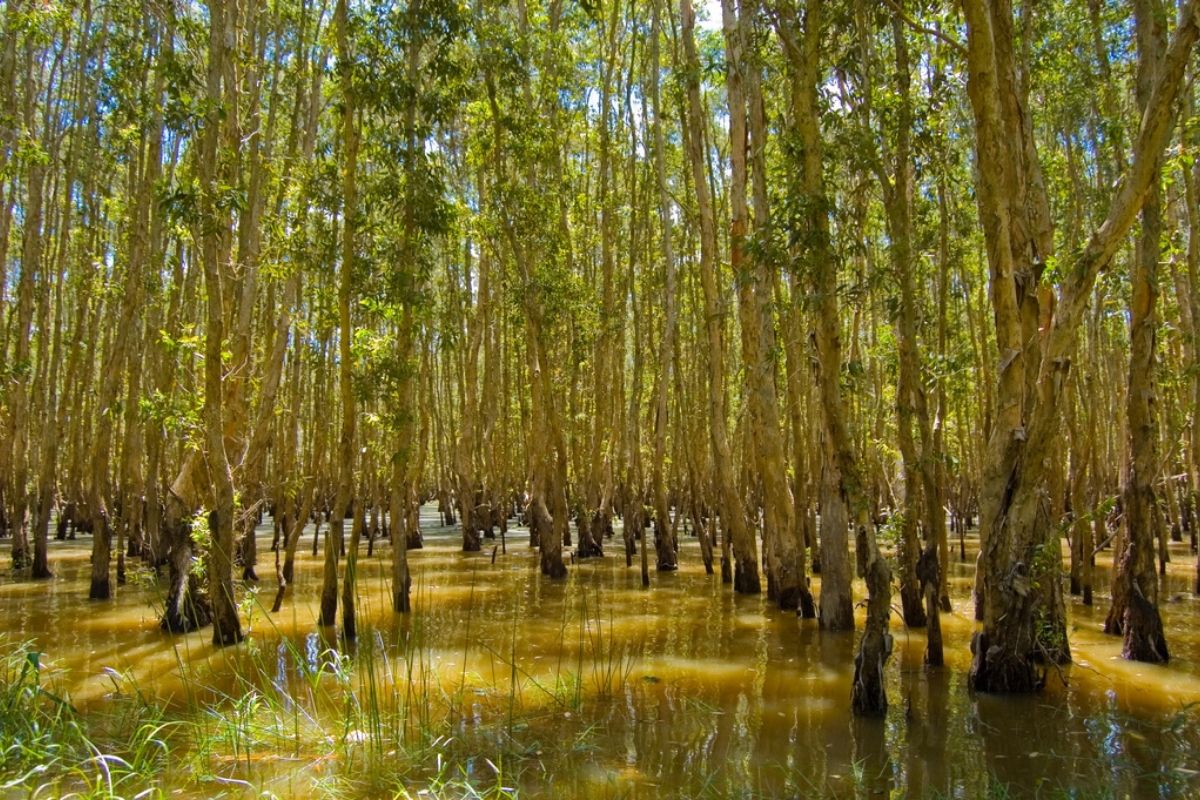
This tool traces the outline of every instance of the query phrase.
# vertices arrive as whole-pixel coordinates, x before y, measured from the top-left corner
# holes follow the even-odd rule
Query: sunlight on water
[[[1191,559],[1181,549],[1168,577],[1164,616],[1173,657],[1168,667],[1128,663],[1119,657],[1120,643],[1100,632],[1107,597],[1098,585],[1094,609],[1070,600],[1073,664],[1040,697],[972,697],[964,687],[974,615],[969,593],[974,560],[952,564],[953,612],[942,617],[948,667],[931,672],[923,667],[924,634],[892,621],[896,650],[887,670],[891,712],[885,722],[853,721],[848,715],[854,636],[822,634],[814,623],[774,609],[764,597],[736,597],[702,569],[695,540],[684,539],[678,573],[651,575],[652,590],[641,589],[639,568],[626,568],[617,541],[603,559],[574,563],[566,583],[541,580],[534,555],[519,532],[510,532],[507,554],[461,554],[457,532],[439,528],[429,514],[425,549],[412,552],[414,615],[399,620],[390,613],[390,550],[386,544],[360,559],[360,641],[346,652],[314,628],[321,570],[308,533],[301,545],[294,594],[278,615],[252,601],[247,644],[215,651],[206,632],[168,637],[158,630],[159,592],[150,575],[135,573],[113,602],[87,602],[88,541],[54,543],[51,557],[58,577],[48,583],[0,583],[8,642],[33,641],[76,707],[94,713],[135,692],[186,714],[213,703],[235,715],[255,697],[278,697],[280,712],[294,727],[290,744],[277,742],[227,766],[229,776],[283,796],[307,796],[312,783],[354,774],[346,750],[370,733],[340,728],[347,701],[400,711],[410,725],[442,726],[471,747],[460,768],[471,780],[494,781],[500,752],[518,760],[521,792],[566,797],[625,797],[834,794],[979,796],[997,781],[1019,794],[1066,787],[1120,794],[1188,797],[1200,792],[1200,736],[1185,708],[1200,701],[1200,626],[1196,599],[1186,591]],[[263,604],[275,589],[269,525],[259,529]]]

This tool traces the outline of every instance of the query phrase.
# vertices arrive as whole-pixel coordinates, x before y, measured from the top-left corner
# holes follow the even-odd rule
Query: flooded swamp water
[[[747,797],[1200,797],[1200,602],[1188,590],[1194,558],[1179,546],[1165,582],[1163,613],[1173,660],[1161,668],[1122,661],[1119,640],[1101,634],[1108,586],[1098,584],[1094,608],[1068,600],[1073,663],[1036,697],[971,695],[967,690],[974,554],[951,564],[953,612],[943,617],[947,665],[936,670],[923,667],[924,635],[892,620],[896,651],[887,667],[888,715],[883,721],[854,720],[848,711],[855,635],[822,633],[815,622],[776,610],[765,597],[740,597],[704,571],[695,539],[682,537],[679,572],[651,575],[651,589],[641,588],[639,568],[626,568],[618,533],[603,558],[574,563],[565,582],[543,579],[523,530],[509,531],[506,552],[461,553],[458,530],[438,527],[435,511],[424,509],[425,548],[410,552],[414,611],[405,619],[390,613],[390,548],[385,544],[359,560],[359,642],[349,646],[315,629],[321,562],[311,555],[311,526],[301,543],[293,592],[280,614],[267,613],[275,589],[269,525],[259,528],[261,589],[246,591],[243,612],[250,634],[243,645],[216,650],[207,630],[184,636],[165,635],[157,626],[162,593],[151,575],[134,573],[112,602],[87,601],[89,540],[51,543],[52,582],[0,580],[0,646],[38,650],[47,684],[114,737],[136,716],[154,712],[180,725],[163,728],[170,747],[153,787],[173,796],[448,796],[475,795],[571,798]],[[54,796],[66,790],[53,784],[38,796]],[[29,783],[0,792],[21,797]]]

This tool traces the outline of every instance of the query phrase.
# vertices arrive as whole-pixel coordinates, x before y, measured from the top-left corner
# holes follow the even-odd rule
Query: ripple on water
[[[546,581],[519,529],[508,540],[508,554],[461,554],[458,531],[433,527],[435,516],[425,509],[426,547],[408,554],[414,575],[414,615],[399,619],[390,612],[390,551],[386,541],[360,563],[360,642],[351,650],[314,628],[322,565],[302,540],[293,594],[280,615],[253,609],[251,642],[236,648],[214,650],[207,631],[168,637],[157,628],[158,589],[131,583],[106,604],[86,601],[89,539],[51,544],[56,579],[41,583],[0,578],[1,625],[8,642],[32,640],[70,699],[86,711],[100,710],[137,691],[182,711],[195,702],[229,702],[251,690],[284,696],[297,721],[336,741],[350,687],[359,703],[372,691],[384,707],[447,721],[465,752],[441,739],[439,746],[479,782],[496,779],[489,762],[508,754],[511,779],[528,796],[631,797],[762,795],[983,796],[999,781],[1016,797],[1058,787],[1134,796],[1200,796],[1200,731],[1180,709],[1200,701],[1200,603],[1174,588],[1163,610],[1173,659],[1167,666],[1134,665],[1119,658],[1120,643],[1098,631],[1108,602],[1106,584],[1098,582],[1095,607],[1069,603],[1074,664],[1062,671],[1068,683],[1035,697],[972,696],[965,689],[969,639],[976,628],[971,599],[973,551],[951,564],[954,613],[942,617],[948,667],[933,671],[923,668],[924,634],[891,622],[897,650],[886,672],[891,711],[882,723],[852,722],[847,715],[856,634],[829,634],[758,597],[737,597],[702,568],[695,539],[682,538],[678,573],[651,574],[651,590],[641,588],[639,568],[626,569],[619,547],[607,542],[608,556],[572,565],[567,581]],[[267,758],[251,762],[261,784],[280,794],[305,797],[318,779],[358,777],[327,749],[289,761]],[[1192,562],[1181,549],[1168,575],[1168,586],[1185,585]],[[274,593],[273,571],[263,563],[263,599]],[[269,559],[270,528],[260,528],[260,554]],[[356,734],[369,746],[370,726],[354,724]],[[413,774],[431,776],[431,762],[420,762]]]

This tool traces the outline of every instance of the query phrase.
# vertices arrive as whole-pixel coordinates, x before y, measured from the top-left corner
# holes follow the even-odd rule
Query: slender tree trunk
[[[665,478],[667,433],[669,422],[669,398],[675,355],[678,316],[676,269],[671,211],[672,207],[666,173],[665,140],[659,90],[661,23],[660,0],[652,0],[649,68],[653,155],[659,225],[659,241],[663,264],[663,324],[658,353],[658,372],[655,389],[654,438],[654,455],[651,480],[654,494],[654,512],[660,569],[676,568],[674,528],[671,522],[671,510]]]
[[[1141,228],[1132,269],[1132,291],[1130,303],[1130,356],[1126,397],[1127,443],[1122,490],[1125,532],[1122,552],[1115,553],[1116,569],[1113,585],[1113,601],[1105,625],[1105,632],[1124,635],[1122,656],[1132,660],[1160,663],[1168,660],[1167,646],[1158,607],[1158,578],[1155,573],[1154,552],[1156,539],[1163,526],[1154,484],[1159,470],[1157,450],[1158,426],[1154,369],[1157,326],[1158,265],[1161,254],[1161,166],[1157,157],[1141,209]],[[1134,9],[1139,56],[1137,92],[1140,107],[1145,112],[1158,71],[1165,46],[1166,8],[1157,0],[1135,0]]]
[[[708,180],[704,144],[703,119],[699,88],[699,63],[694,36],[695,17],[691,0],[681,0],[682,34],[686,73],[686,113],[685,140],[700,215],[701,241],[700,265],[706,323],[709,377],[708,398],[710,433],[721,518],[732,546],[734,561],[734,590],[742,594],[756,594],[761,591],[756,544],[733,473],[733,456],[729,445],[725,401],[725,351],[722,330],[723,309],[719,292],[715,216]]]
[[[9,483],[12,568],[19,571],[29,566],[28,528],[26,519],[29,506],[29,487],[30,435],[33,424],[30,397],[30,385],[33,375],[32,352],[35,293],[39,283],[49,283],[38,273],[42,271],[44,199],[47,169],[41,158],[28,158],[25,173],[25,196],[23,205],[21,267],[17,288],[16,339],[11,365],[14,369],[9,381],[10,426],[6,446],[10,448],[9,469],[5,476]],[[35,108],[40,88],[35,67],[42,56],[35,49],[33,35],[26,36],[26,72],[24,80],[24,127],[29,136],[36,136]]]
[[[213,492],[213,507],[208,520],[211,537],[208,555],[208,594],[212,604],[213,644],[220,646],[239,642],[243,636],[235,602],[232,575],[234,539],[234,486],[226,449],[222,356],[224,345],[224,274],[231,250],[230,232],[232,225],[228,210],[220,208],[217,196],[220,173],[220,146],[222,119],[228,127],[237,124],[220,112],[229,99],[222,94],[222,83],[228,96],[236,97],[236,83],[231,80],[233,52],[227,45],[236,41],[236,7],[230,7],[222,0],[210,2],[210,37],[207,87],[210,107],[202,136],[199,172],[202,195],[202,213],[206,223],[200,239],[206,294],[204,386],[205,392],[203,416],[205,424],[208,470]]]
[[[339,555],[343,549],[345,517],[361,505],[361,499],[355,502],[352,495],[354,487],[356,410],[353,382],[351,299],[354,284],[355,248],[358,209],[356,174],[357,170],[358,134],[355,112],[354,68],[349,47],[348,0],[338,0],[335,13],[337,49],[343,100],[342,115],[342,188],[343,232],[341,244],[341,261],[338,273],[339,365],[338,381],[341,412],[341,431],[337,457],[338,480],[330,533],[326,536],[323,580],[318,625],[331,626],[336,623]],[[346,586],[343,596],[343,633],[349,640],[355,637],[356,629],[354,585]],[[349,550],[345,580],[353,584],[357,556],[356,546]]]
[[[479,489],[475,468],[476,443],[480,404],[478,397],[478,374],[479,352],[482,343],[486,289],[482,284],[478,287],[478,300],[473,309],[471,297],[476,293],[472,283],[471,258],[471,244],[469,238],[463,254],[463,288],[459,305],[465,320],[465,347],[462,356],[460,404],[460,434],[455,453],[463,536],[462,546],[463,552],[475,552],[481,550],[480,530],[484,527],[481,506],[477,501]],[[479,273],[481,283],[486,270],[481,263]]]

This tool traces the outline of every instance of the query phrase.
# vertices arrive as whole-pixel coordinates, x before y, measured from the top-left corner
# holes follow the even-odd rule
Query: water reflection
[[[848,715],[854,636],[822,633],[815,624],[772,609],[766,599],[736,597],[703,570],[695,541],[684,541],[679,572],[654,576],[651,591],[618,555],[575,564],[567,582],[545,582],[518,531],[510,531],[508,555],[461,554],[457,532],[437,530],[429,516],[425,550],[411,552],[415,614],[401,618],[390,613],[389,548],[360,560],[360,641],[352,647],[316,625],[320,563],[302,545],[293,595],[279,615],[252,608],[250,642],[238,648],[214,650],[206,632],[168,638],[157,629],[158,588],[144,575],[106,603],[87,602],[87,541],[53,544],[57,578],[49,583],[0,582],[4,632],[14,641],[32,639],[56,667],[75,704],[86,710],[102,710],[115,699],[103,669],[113,667],[145,694],[180,711],[257,692],[276,697],[298,727],[320,731],[341,753],[304,753],[282,767],[270,761],[230,767],[231,775],[284,795],[298,794],[333,771],[353,781],[362,762],[345,757],[359,737],[370,740],[379,721],[364,713],[352,730],[340,729],[347,701],[395,713],[411,735],[440,726],[467,751],[456,751],[465,774],[484,782],[494,780],[501,753],[519,764],[515,779],[525,794],[561,797],[902,796],[977,797],[1000,783],[1015,797],[1067,789],[1135,796],[1190,797],[1200,792],[1196,714],[1180,710],[1200,700],[1200,626],[1196,599],[1187,594],[1163,609],[1174,660],[1166,667],[1134,666],[1118,658],[1120,643],[1099,633],[1106,588],[1097,585],[1097,607],[1070,604],[1074,666],[1066,670],[1067,685],[1033,698],[972,696],[964,688],[972,621],[970,596],[972,560],[952,564],[954,613],[943,618],[947,666],[934,671],[923,667],[924,637],[893,622],[897,650],[886,674],[892,708],[885,721],[853,721]],[[1166,583],[1173,597],[1185,594],[1190,564],[1181,550]],[[270,547],[268,523],[259,552]],[[414,780],[434,769],[419,765]]]

